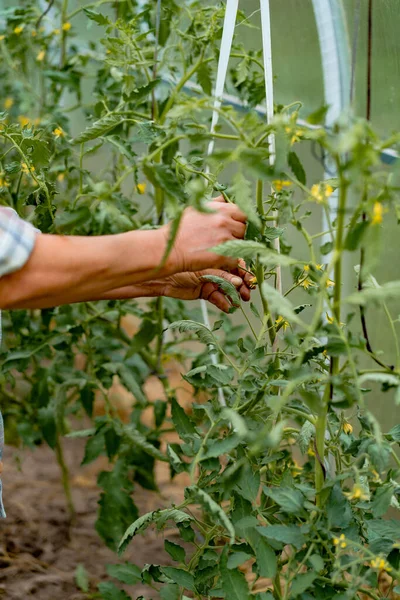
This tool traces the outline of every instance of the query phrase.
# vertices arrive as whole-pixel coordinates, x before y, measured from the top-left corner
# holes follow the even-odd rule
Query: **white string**
[[[214,133],[216,127],[219,119],[219,112],[222,102],[229,61],[234,33],[239,0],[227,0],[220,51],[214,95],[214,102],[210,132]],[[207,304],[205,300],[200,300],[204,325],[210,329],[210,322]],[[218,396],[220,405],[226,407],[225,395],[221,386],[218,390]],[[214,139],[212,138],[209,143],[207,153],[208,157],[212,154],[214,147]],[[217,354],[211,353],[211,361],[214,365],[218,364]],[[208,166],[205,172],[209,172]]]
[[[260,0],[261,14],[262,39],[263,51],[264,72],[266,96],[266,118],[268,126],[273,121],[274,113],[274,100],[273,79],[272,56],[271,22],[270,17],[270,4],[269,0]],[[276,150],[275,143],[275,135],[272,131],[268,136],[269,152],[269,163],[272,167],[275,162],[275,154]],[[276,287],[281,294],[282,292],[282,283],[281,268],[279,265],[276,270]],[[274,248],[279,254],[280,250],[280,241],[278,236],[274,241]],[[277,218],[277,213],[275,210],[274,217]],[[273,225],[276,226],[276,221]]]

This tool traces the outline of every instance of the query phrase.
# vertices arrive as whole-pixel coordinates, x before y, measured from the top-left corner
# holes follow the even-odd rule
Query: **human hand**
[[[183,300],[191,300],[202,299],[207,300],[221,310],[227,313],[233,304],[215,282],[213,283],[203,278],[207,275],[219,276],[236,287],[243,301],[250,301],[252,274],[246,271],[244,261],[240,260],[237,268],[232,273],[221,269],[208,269],[200,271],[178,273],[165,278],[160,282],[159,295],[166,296]]]
[[[210,251],[211,248],[228,241],[244,238],[247,218],[236,205],[225,202],[224,198],[221,196],[208,204],[213,213],[202,213],[192,208],[188,208],[184,211],[174,245],[168,261],[172,271],[176,273],[195,272],[209,268],[236,269],[238,265],[238,260],[220,256]],[[168,239],[170,224],[166,224],[162,229]]]

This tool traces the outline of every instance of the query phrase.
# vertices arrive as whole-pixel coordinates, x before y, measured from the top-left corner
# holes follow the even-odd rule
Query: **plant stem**
[[[329,405],[333,392],[332,379],[339,371],[339,356],[331,356],[330,373],[331,377],[326,386],[322,401],[322,408],[317,420],[316,429],[316,458],[315,479],[317,506],[321,507],[321,497],[320,493],[324,484],[325,474],[324,464],[325,452],[325,438]],[[342,273],[343,238],[344,230],[345,214],[347,195],[347,182],[343,175],[339,158],[337,158],[337,168],[340,175],[340,191],[337,221],[337,229],[336,233],[334,257],[335,261],[334,266],[334,277],[335,283],[333,303],[333,313],[337,323],[341,322],[341,295]]]
[[[64,24],[68,22],[67,19],[68,4],[68,0],[63,0],[61,15],[61,24],[60,28],[61,34],[61,41],[60,64],[60,69],[63,69],[65,65],[66,53],[66,46],[67,32],[63,28]]]
[[[56,458],[61,470],[62,482],[67,504],[69,515],[71,520],[73,520],[75,516],[75,510],[73,502],[70,483],[70,479],[69,470],[67,466],[65,461],[63,448],[62,443],[58,434],[57,435],[55,448]]]

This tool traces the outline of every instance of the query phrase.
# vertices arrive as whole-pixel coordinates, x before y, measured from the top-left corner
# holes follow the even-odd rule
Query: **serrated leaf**
[[[152,523],[155,521],[160,529],[168,520],[172,520],[177,524],[186,523],[192,521],[193,517],[182,511],[177,509],[165,509],[165,510],[149,512],[135,520],[126,530],[118,546],[118,553],[122,554],[134,536],[143,531]]]
[[[270,578],[274,578],[277,572],[277,559],[275,553],[271,547],[266,540],[260,536],[258,541],[255,547],[255,552],[256,556],[258,573],[262,577]]]
[[[230,542],[232,545],[235,541],[235,532],[234,527],[221,506],[220,506],[203,490],[195,485],[186,489],[187,494],[204,507],[207,513],[211,514],[228,532],[230,536]]]
[[[235,569],[251,558],[251,555],[241,551],[237,552],[235,552],[229,555],[227,563],[227,568],[230,569]]]
[[[106,567],[107,574],[111,577],[115,578],[119,581],[128,585],[134,585],[141,582],[141,569],[135,565],[127,562],[122,564],[108,564]]]
[[[221,456],[228,453],[237,447],[241,441],[239,436],[235,435],[231,435],[224,438],[223,439],[213,440],[208,443],[207,448],[203,456],[204,459]]]
[[[237,570],[228,569],[228,549],[226,546],[221,556],[220,568],[222,588],[227,600],[251,600],[249,589],[244,574]]]
[[[178,585],[174,584],[167,584],[169,585],[164,585],[160,590],[160,594],[161,600],[181,600],[181,598],[180,589]]]
[[[261,222],[255,207],[254,196],[251,184],[240,171],[234,176],[233,185],[230,191],[234,198],[236,204],[248,218],[249,221],[254,224],[257,228],[261,228]]]
[[[302,513],[304,504],[304,497],[300,491],[293,488],[283,487],[271,488],[264,486],[263,488],[264,494],[271,498],[277,504],[281,507],[284,512],[291,514],[298,514]]]
[[[371,511],[374,517],[377,518],[384,516],[390,507],[394,489],[393,485],[389,483],[390,484],[385,484],[377,489],[373,498],[371,506]]]
[[[200,65],[196,72],[197,76],[197,80],[205,94],[209,96],[212,94],[212,86],[211,71],[208,63],[204,62],[200,64]]]
[[[215,337],[208,327],[200,323],[190,320],[182,320],[174,322],[169,325],[169,329],[177,330],[181,333],[194,333],[198,337],[200,341],[210,346],[217,346],[217,341]]]
[[[203,280],[209,281],[218,285],[222,292],[231,300],[234,305],[239,306],[240,304],[240,297],[238,292],[234,285],[223,278],[218,276],[212,275],[202,275],[201,278]]]
[[[194,425],[182,407],[178,403],[175,398],[172,398],[171,403],[171,412],[172,420],[176,430],[179,435],[183,440],[188,442],[198,435]]]
[[[340,483],[336,483],[331,491],[326,505],[326,509],[329,523],[333,527],[346,528],[350,523],[353,517],[350,503],[344,495],[341,488]]]
[[[258,256],[262,264],[267,264],[273,266],[289,266],[301,262],[286,255],[278,253],[272,250],[265,245],[259,242],[250,240],[232,240],[224,243],[212,248],[212,251],[219,255],[237,258],[242,258],[245,260],[255,260]]]
[[[160,571],[180,586],[191,591],[195,591],[195,587],[194,578],[192,574],[182,569],[171,567],[160,567]]]
[[[78,144],[90,141],[95,139],[110,132],[116,127],[124,122],[126,120],[123,116],[116,114],[110,114],[96,121],[84,131],[76,137],[73,141],[74,144]]]
[[[131,424],[124,429],[124,433],[127,439],[135,446],[147,454],[163,462],[169,462],[168,458],[157,448],[151,443],[147,440],[148,439]]]
[[[109,18],[99,13],[87,8],[83,8],[83,10],[87,17],[91,20],[95,22],[99,25],[101,25],[105,26],[110,24],[111,22]]]
[[[83,564],[78,564],[75,571],[75,581],[77,586],[82,592],[87,593],[88,593],[90,587],[88,573]]]

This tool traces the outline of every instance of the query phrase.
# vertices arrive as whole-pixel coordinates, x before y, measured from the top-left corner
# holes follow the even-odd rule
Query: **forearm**
[[[115,297],[113,293],[122,288],[135,288],[139,284],[137,291],[138,296],[149,295],[141,292],[140,285],[154,278],[155,274],[160,278],[175,272],[171,260],[163,269],[157,270],[162,260],[166,245],[165,231],[159,230],[130,232],[111,236],[89,237],[39,235],[30,258],[23,268],[13,273],[0,278],[0,308],[44,308],[68,303]]]

